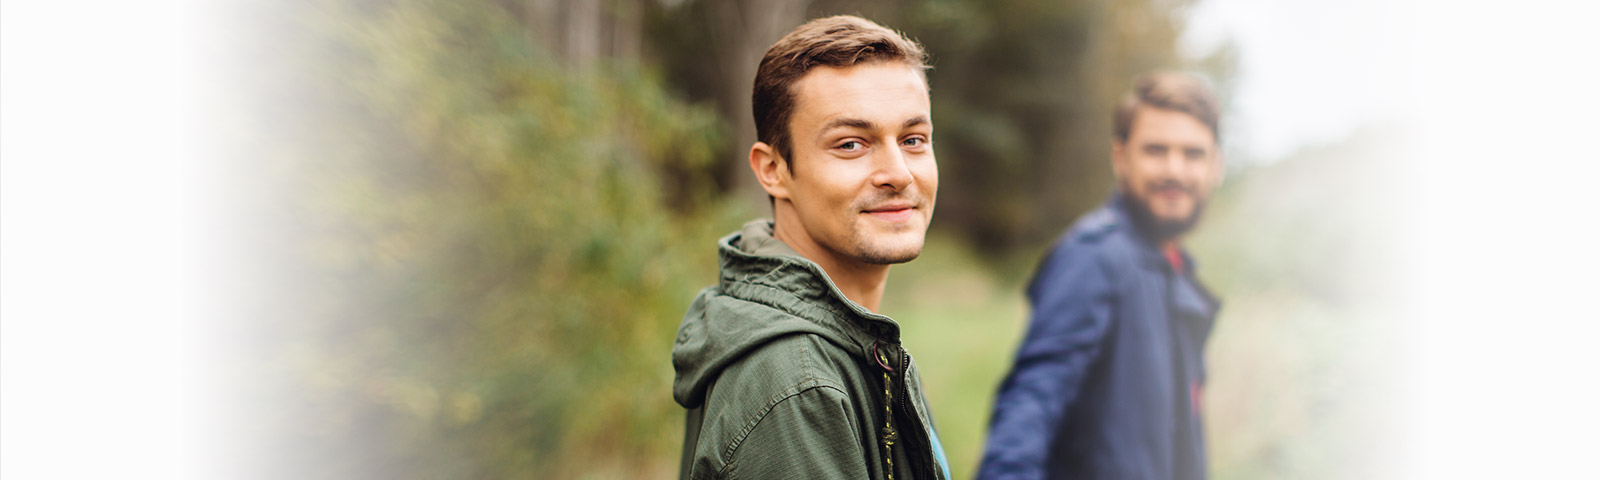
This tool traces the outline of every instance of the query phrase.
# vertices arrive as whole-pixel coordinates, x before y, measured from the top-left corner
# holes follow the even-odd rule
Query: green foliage
[[[291,340],[273,355],[272,369],[296,393],[288,404],[296,421],[283,427],[305,476],[336,478],[522,478],[535,471],[564,479],[582,472],[607,477],[657,476],[674,469],[682,410],[670,401],[670,345],[684,308],[698,288],[715,280],[714,239],[737,218],[707,194],[679,212],[666,207],[661,171],[707,165],[714,146],[724,142],[717,116],[667,96],[648,73],[620,67],[574,72],[544,53],[494,3],[407,1],[363,9],[329,8],[310,18],[316,74],[306,86],[321,105],[309,107],[303,154],[290,173],[303,190],[293,206],[306,269],[293,278],[305,317],[286,321]]]

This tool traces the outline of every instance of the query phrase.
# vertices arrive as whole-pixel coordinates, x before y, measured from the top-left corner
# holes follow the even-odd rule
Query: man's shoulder
[[[750,432],[777,412],[827,412],[835,415],[841,402],[849,403],[859,399],[852,398],[847,369],[855,359],[820,335],[797,333],[776,338],[764,344],[727,367],[717,379],[705,404],[700,443],[702,448],[711,447],[719,456],[730,455]],[[803,432],[789,432],[790,435],[803,435]]]
[[[1078,218],[1066,232],[1060,246],[1079,245],[1091,247],[1107,246],[1112,243],[1127,230],[1127,226],[1121,216],[1109,205],[1102,205]]]
[[[1110,206],[1106,205],[1084,214],[1056,241],[1049,254],[1056,257],[1070,257],[1082,260],[1092,259],[1099,263],[1110,265],[1116,264],[1118,259],[1125,259],[1133,241],[1130,235],[1130,227],[1122,217]]]
[[[844,378],[849,374],[844,368],[853,360],[841,347],[816,334],[799,332],[775,338],[754,349],[740,359],[727,366],[716,383],[720,400],[738,403],[770,403],[812,388],[827,388],[843,392]],[[719,395],[728,391],[731,395]]]
[[[1037,289],[1040,282],[1050,279],[1047,283],[1058,283],[1067,282],[1073,288],[1085,288],[1097,282],[1106,285],[1114,284],[1116,279],[1124,276],[1120,273],[1134,267],[1138,257],[1130,227],[1109,203],[1081,216],[1056,241],[1040,262],[1030,286],[1030,291]]]

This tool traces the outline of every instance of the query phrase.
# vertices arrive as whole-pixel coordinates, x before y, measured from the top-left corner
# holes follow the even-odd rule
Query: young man
[[[1200,413],[1203,379],[1202,350],[1219,304],[1195,279],[1193,263],[1180,247],[1180,239],[1197,223],[1209,194],[1222,178],[1223,170],[1217,139],[1219,106],[1211,91],[1199,79],[1181,74],[1159,73],[1141,76],[1116,110],[1112,160],[1119,189],[1108,204],[1077,221],[1041,264],[1028,290],[1033,312],[1031,324],[1017,352],[1014,367],[999,389],[979,477],[986,479],[1204,479],[1206,472]]]
[[[917,258],[934,208],[938,180],[933,148],[929,97],[922,47],[891,30],[857,17],[837,16],[806,23],[774,43],[758,66],[752,105],[760,141],[750,148],[749,165],[773,201],[774,221],[757,220],[719,241],[720,281],[697,296],[679,329],[673,352],[675,401],[688,409],[680,478],[933,479],[950,477],[910,355],[900,346],[899,325],[877,312],[890,266]]]

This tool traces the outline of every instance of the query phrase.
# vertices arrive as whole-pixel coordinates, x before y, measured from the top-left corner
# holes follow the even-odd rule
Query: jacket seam
[[[744,441],[778,404],[808,391],[819,388],[829,388],[844,396],[848,396],[843,389],[816,375],[806,362],[808,350],[802,341],[795,341],[792,346],[796,356],[800,358],[801,370],[800,379],[790,386],[772,395],[761,409],[753,414],[745,423],[724,449],[723,457],[725,461],[722,470],[723,474],[732,474],[737,462],[737,454]],[[813,341],[813,339],[802,335],[803,341]]]
[[[807,378],[775,395],[768,401],[766,405],[745,424],[724,449],[724,463],[719,473],[726,478],[736,478],[731,476],[737,463],[737,456],[739,449],[750,434],[770,413],[777,405],[809,391],[823,389],[830,389],[842,395],[849,396],[840,388],[831,384],[824,383],[818,378]]]

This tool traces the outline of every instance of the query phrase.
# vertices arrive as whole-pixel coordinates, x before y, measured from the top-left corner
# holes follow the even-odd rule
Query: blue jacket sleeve
[[[1065,414],[1078,399],[1086,375],[1098,354],[1111,324],[1115,300],[1113,281],[1089,248],[1063,241],[1045,262],[1028,289],[1033,313],[1028,331],[1017,351],[1014,366],[1002,385],[996,399],[984,455],[978,474],[979,479],[1040,479],[1046,476],[1050,448]]]

